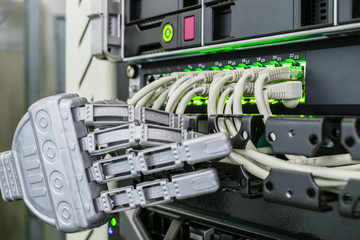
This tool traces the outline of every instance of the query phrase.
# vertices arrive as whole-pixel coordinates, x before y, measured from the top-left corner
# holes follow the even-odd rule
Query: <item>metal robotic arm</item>
[[[7,201],[14,201],[23,199],[32,212],[42,220],[64,232],[74,232],[99,226],[106,222],[109,214],[139,207],[145,207],[172,201],[172,199],[183,199],[218,191],[219,185],[216,171],[211,169],[189,172],[173,176],[171,181],[165,178],[124,187],[109,189],[107,183],[182,167],[185,162],[190,164],[222,158],[230,153],[231,145],[228,136],[223,133],[205,135],[187,130],[191,119],[187,116],[174,114],[142,107],[137,108],[118,101],[107,101],[89,104],[86,99],[74,94],[61,94],[40,100],[32,105],[17,127],[12,144],[12,150],[0,154],[0,180],[3,199]]]

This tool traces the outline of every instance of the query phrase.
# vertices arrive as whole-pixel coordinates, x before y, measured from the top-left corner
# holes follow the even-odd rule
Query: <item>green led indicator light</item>
[[[249,67],[245,64],[243,63],[241,64],[239,64],[238,67],[240,68],[244,68],[245,69]]]
[[[200,100],[195,100],[194,99],[193,104],[198,106],[203,105],[203,102]]]
[[[110,223],[111,223],[112,226],[116,226],[117,222],[115,218],[112,218]]]
[[[203,69],[201,68],[196,68],[195,71],[203,71]]]
[[[220,70],[220,68],[216,66],[213,66],[212,65],[211,70]]]
[[[259,62],[257,62],[253,63],[254,66],[263,67],[263,64]]]
[[[173,37],[174,33],[174,31],[173,27],[171,23],[169,23],[165,25],[163,29],[163,40],[167,43],[171,41]]]
[[[227,65],[223,67],[223,69],[227,69],[232,70],[234,68],[232,66],[228,65]]]

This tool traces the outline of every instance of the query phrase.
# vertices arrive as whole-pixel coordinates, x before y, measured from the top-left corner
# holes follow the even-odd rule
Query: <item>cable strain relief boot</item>
[[[243,69],[233,69],[235,70],[231,70],[226,73],[232,75],[232,81],[236,82],[240,79],[243,74],[245,70]]]
[[[190,73],[187,72],[174,72],[170,74],[170,77],[172,77],[176,79],[177,80],[182,77]]]
[[[244,74],[246,73],[250,74],[250,78],[249,81],[255,81],[258,77],[260,72],[266,69],[267,68],[261,67],[253,67],[255,68],[247,69],[245,70]]]
[[[288,100],[297,99],[301,98],[303,93],[302,88],[302,82],[300,81],[289,81],[285,82],[277,83],[274,84],[270,84],[265,87],[268,93],[268,98],[272,99],[281,100]]]
[[[260,75],[265,74],[269,75],[268,76],[265,81],[266,82],[271,82],[277,80],[286,80],[290,79],[291,75],[290,74],[290,67],[274,67],[276,68],[272,68],[264,70],[260,72]]]
[[[217,71],[217,70],[215,71],[208,71],[202,72],[198,75],[201,77],[203,77],[205,83],[209,83],[213,81],[213,77],[220,72],[222,71]]]

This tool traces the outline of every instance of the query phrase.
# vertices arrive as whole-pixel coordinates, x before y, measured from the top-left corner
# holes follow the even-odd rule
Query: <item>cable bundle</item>
[[[226,71],[211,71],[182,73],[173,73],[169,76],[161,78],[149,84],[140,90],[128,103],[138,106],[151,106],[155,109],[159,109],[165,103],[165,111],[181,114],[185,112],[186,107],[194,96],[208,96],[207,115],[219,114],[243,114],[242,105],[243,96],[255,96],[257,107],[265,122],[272,114],[268,101],[270,99],[282,100],[285,107],[292,108],[297,107],[298,99],[302,98],[302,81],[295,80],[304,73],[290,67],[277,67],[273,68],[256,67],[248,69],[238,69]],[[349,154],[336,155],[311,158],[295,155],[284,155],[288,160],[278,158],[273,155],[270,147],[258,148],[250,141],[245,149],[234,149],[230,155],[221,161],[237,164],[242,164],[248,172],[262,179],[267,177],[271,168],[293,170],[312,173],[317,184],[324,190],[338,192],[350,178],[360,179],[360,165],[353,161]],[[232,137],[240,131],[241,123],[240,119],[218,119],[218,126],[220,131],[229,133]]]

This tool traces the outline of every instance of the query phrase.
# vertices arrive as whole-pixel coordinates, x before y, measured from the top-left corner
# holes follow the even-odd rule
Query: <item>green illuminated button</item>
[[[111,220],[111,224],[112,226],[116,226],[117,222],[115,218],[112,218]]]
[[[174,34],[173,27],[171,23],[169,23],[165,25],[163,29],[163,40],[166,42],[170,42],[172,39]]]

